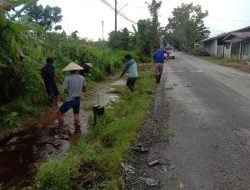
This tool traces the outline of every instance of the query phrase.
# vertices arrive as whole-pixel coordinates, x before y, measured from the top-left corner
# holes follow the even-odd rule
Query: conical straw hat
[[[68,71],[79,70],[83,70],[83,68],[75,63],[73,62],[69,63],[63,70],[64,71]]]
[[[91,68],[93,68],[92,64],[90,63],[86,63],[84,64]]]

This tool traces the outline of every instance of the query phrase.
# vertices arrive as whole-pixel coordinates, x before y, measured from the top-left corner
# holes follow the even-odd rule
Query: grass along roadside
[[[211,56],[208,56],[204,57],[200,57],[203,59],[210,62],[225,66],[235,68],[242,71],[250,73],[250,65],[247,64],[245,60],[242,60],[234,58],[229,58],[217,57]]]
[[[116,90],[120,92],[120,101],[113,104],[111,108],[105,110],[105,115],[98,120],[96,127],[89,127],[87,134],[83,135],[76,146],[71,147],[69,151],[59,157],[50,159],[45,163],[40,166],[36,179],[36,188],[41,189],[122,189],[123,185],[122,170],[122,163],[126,161],[132,146],[133,141],[137,140],[138,131],[148,114],[148,110],[152,99],[153,92],[155,88],[153,69],[153,65],[147,65],[143,64],[139,71],[140,77],[135,86],[135,90],[132,94],[125,86],[117,86]]]

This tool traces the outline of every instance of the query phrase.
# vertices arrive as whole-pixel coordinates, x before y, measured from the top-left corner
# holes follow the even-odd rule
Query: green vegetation
[[[176,134],[172,131],[168,129],[164,129],[166,130],[161,131],[161,135],[165,137],[174,137],[175,135]]]
[[[151,38],[154,46],[156,46],[160,47],[161,42],[160,41],[160,25],[158,17],[158,13],[160,8],[161,8],[162,1],[157,2],[156,0],[152,0],[152,2],[150,3],[145,2],[148,4],[148,8],[150,13],[152,17],[152,25]]]
[[[14,117],[17,119],[25,119],[25,117],[32,117],[41,114],[48,102],[47,95],[44,91],[42,85],[43,81],[40,75],[40,70],[45,63],[45,59],[49,56],[55,57],[55,63],[56,73],[63,78],[65,73],[62,72],[62,68],[67,65],[70,61],[74,61],[81,65],[88,62],[94,64],[94,69],[87,78],[87,81],[90,86],[94,86],[95,82],[103,80],[105,76],[113,73],[123,65],[123,58],[127,51],[123,50],[112,50],[106,42],[92,42],[80,39],[75,35],[67,36],[64,32],[60,33],[51,32],[47,33],[44,31],[53,29],[53,24],[57,23],[61,19],[60,8],[56,7],[50,7],[42,8],[42,6],[38,6],[34,0],[18,1],[0,2],[0,39],[1,43],[0,52],[0,78],[1,82],[0,105],[0,126],[6,126],[5,117],[8,113],[20,113]],[[20,5],[24,5],[21,11],[18,7],[10,16],[9,11]],[[45,19],[50,17],[51,23],[46,22],[41,18]],[[136,53],[130,51],[135,59],[138,60]],[[35,14],[39,10],[39,14]]]
[[[13,112],[20,113],[15,117],[22,119],[39,115],[47,104],[47,95],[43,90],[42,84],[43,82],[40,74],[40,70],[45,63],[46,58],[50,56],[55,58],[55,65],[56,73],[63,78],[64,74],[61,69],[71,61],[73,61],[81,65],[88,62],[93,64],[94,68],[87,78],[88,83],[91,87],[97,82],[102,80],[108,75],[112,74],[123,66],[123,57],[129,51],[136,60],[148,61],[150,60],[146,57],[150,55],[154,41],[152,37],[152,22],[148,19],[144,24],[137,32],[134,26],[134,33],[125,28],[121,31],[111,32],[109,37],[109,41],[102,41],[94,42],[79,38],[76,31],[68,36],[64,31],[60,32],[61,27],[56,24],[62,19],[61,10],[59,7],[42,6],[37,4],[37,0],[11,0],[9,1],[0,1],[0,39],[1,43],[0,52],[0,78],[1,82],[0,105],[0,125],[4,122],[3,117],[7,114]],[[146,44],[142,41],[146,39],[149,41]],[[58,32],[50,32],[55,29]],[[157,5],[156,12],[159,8]]]
[[[125,28],[121,31],[112,31],[109,35],[109,46],[114,49],[116,49],[129,50],[134,49],[135,45],[135,36],[129,32],[127,28]]]
[[[226,57],[222,58],[224,57],[212,56],[208,56],[204,57],[201,57],[201,58],[210,62],[211,62],[222,65],[227,64],[233,63],[244,64],[245,62],[244,60],[232,57]]]
[[[200,57],[203,59],[210,62],[217,64],[223,65],[228,67],[232,67],[236,69],[241,70],[241,71],[250,73],[250,67],[247,63],[246,60],[238,59],[240,58],[230,57],[225,58],[221,57],[208,56],[204,57]]]
[[[173,10],[172,14],[173,14],[168,20],[169,22],[166,27],[164,33],[164,38],[163,40],[165,44],[170,44],[174,46],[180,50],[189,51],[193,48],[194,43],[206,38],[209,36],[210,31],[205,27],[203,19],[208,15],[208,11],[202,11],[202,7],[199,5],[193,5],[193,3],[188,4],[183,3],[179,6]]]
[[[60,7],[43,7],[37,4],[37,0],[2,0],[0,4],[0,78],[1,82],[0,105],[0,126],[11,127],[16,127],[20,126],[24,117],[38,116],[46,108],[47,97],[42,88],[42,79],[40,75],[40,70],[45,63],[47,56],[54,57],[56,73],[63,78],[64,74],[62,70],[71,60],[81,65],[90,62],[95,67],[87,77],[88,86],[93,87],[97,82],[102,81],[105,77],[114,73],[123,66],[123,58],[126,53],[131,53],[135,61],[148,62],[154,45],[159,45],[162,38],[163,32],[158,21],[158,11],[161,6],[161,1],[152,0],[148,5],[152,19],[139,20],[137,24],[137,31],[134,26],[134,32],[130,32],[125,28],[121,31],[111,32],[108,41],[101,40],[94,42],[79,38],[76,31],[68,35],[56,24],[62,19]],[[135,92],[131,93],[125,86],[117,87],[116,91],[120,93],[120,101],[114,104],[98,121],[96,127],[90,127],[86,135],[82,136],[77,144],[71,148],[63,155],[51,159],[40,166],[36,179],[36,188],[45,189],[122,189],[123,183],[122,164],[126,159],[131,149],[132,143],[136,140],[139,128],[147,115],[154,89],[154,82],[153,65],[141,64],[140,77],[136,84]],[[177,9],[173,13],[172,21],[167,30],[167,35],[171,31],[173,35],[166,36],[165,40],[180,39],[175,45],[183,45],[188,46],[195,41],[206,36],[206,31],[202,20],[207,14],[201,12],[201,7],[196,7],[191,4]],[[162,135],[169,135],[169,131],[163,131]],[[91,110],[91,106],[86,106],[86,110]],[[195,18],[189,16],[191,12]],[[182,18],[191,18],[191,20],[186,20]],[[190,36],[191,33],[199,36]],[[190,31],[195,28],[196,32]]]
[[[57,30],[61,29],[61,26],[59,25],[53,27],[54,25],[62,20],[61,9],[62,8],[56,7],[51,7],[47,5],[44,9],[42,5],[37,5],[37,2],[35,2],[33,3],[24,10],[23,13],[18,16],[21,20],[25,20],[26,19],[31,22],[33,22],[41,26],[47,31],[51,31],[52,29]]]
[[[19,127],[22,123],[22,122],[18,116],[18,113],[16,112],[12,112],[10,113],[5,115],[2,120],[3,120],[2,123],[4,127]]]
[[[89,62],[94,64],[94,69],[87,78],[88,84],[94,84],[94,81],[99,81],[103,80],[105,76],[114,73],[119,68],[123,67],[123,57],[126,52],[121,50],[115,52],[106,46],[93,43],[82,42],[77,39],[69,38],[64,34],[52,33],[48,33],[44,44],[36,44],[28,43],[22,45],[22,51],[25,56],[22,60],[12,60],[8,65],[5,61],[1,61],[2,68],[0,74],[0,78],[2,82],[3,94],[0,95],[0,115],[4,115],[6,113],[14,111],[15,112],[21,113],[21,117],[29,114],[35,116],[42,110],[38,108],[47,104],[47,96],[42,87],[42,79],[40,75],[40,69],[44,64],[47,56],[52,56],[56,58],[55,66],[56,68],[56,72],[63,78],[64,74],[61,69],[71,61],[74,61],[80,64]],[[18,48],[15,53],[15,57],[18,50]],[[136,55],[134,55],[135,59]]]
[[[39,188],[44,189],[85,189],[89,188],[94,189],[122,189],[123,180],[122,173],[122,163],[126,161],[127,156],[132,146],[132,142],[136,140],[140,126],[147,116],[147,111],[149,108],[152,97],[152,90],[155,86],[153,78],[152,65],[147,65],[147,67],[143,67],[139,72],[141,77],[137,82],[135,86],[135,90],[132,94],[125,86],[119,86],[115,89],[120,95],[120,101],[112,105],[113,106],[105,111],[105,115],[98,119],[97,126],[89,128],[87,134],[81,137],[77,145],[71,148],[69,151],[59,158],[50,159],[47,163],[42,164],[37,175],[36,181]]]

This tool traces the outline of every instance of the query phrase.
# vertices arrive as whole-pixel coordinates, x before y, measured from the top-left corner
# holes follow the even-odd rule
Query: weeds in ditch
[[[131,148],[131,142],[135,141],[138,135],[138,130],[147,116],[152,98],[153,91],[155,87],[153,72],[153,67],[148,67],[152,69],[139,73],[144,76],[138,80],[135,86],[135,90],[132,94],[125,85],[117,88],[120,93],[120,101],[113,104],[111,108],[105,110],[105,115],[99,118],[98,118],[96,126],[89,126],[88,132],[80,138],[77,145],[73,147],[64,155],[60,156],[60,158],[51,159],[40,167],[36,179],[37,186],[41,189],[123,189],[122,164],[126,159]]]

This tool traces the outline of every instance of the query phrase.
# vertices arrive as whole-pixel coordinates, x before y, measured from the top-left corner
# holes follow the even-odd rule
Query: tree
[[[70,34],[70,37],[76,39],[78,39],[77,33],[78,35],[78,30],[76,30]]]
[[[166,27],[164,40],[166,44],[170,41],[175,43],[175,45],[179,45],[179,48],[186,50],[190,50],[195,42],[199,41],[202,39],[207,38],[210,32],[209,31],[204,25],[203,19],[208,15],[208,11],[202,12],[200,4],[195,6],[191,3],[190,4],[186,4],[182,3],[181,7],[178,7],[174,9],[172,17],[168,19],[169,23]]]
[[[62,8],[56,7],[51,7],[47,5],[44,9],[42,5],[36,5],[38,4],[34,3],[26,9],[22,15],[18,18],[21,18],[21,20],[25,19],[25,16],[28,16],[28,20],[37,24],[38,24],[43,27],[46,31],[50,31],[53,29],[57,30],[62,28],[60,26],[56,26],[53,28],[54,25],[62,20],[61,9]]]
[[[113,31],[109,33],[109,46],[114,49],[119,49],[128,50],[132,48],[133,48],[131,43],[133,42],[133,37],[127,28],[125,28],[120,31]]]
[[[160,9],[162,1],[157,2],[156,0],[152,0],[151,4],[148,3],[148,8],[150,13],[152,17],[152,38],[154,45],[159,46],[160,46],[160,34],[159,30],[160,25],[158,19],[158,10]]]
[[[137,48],[139,52],[140,56],[146,55],[149,56],[151,55],[152,45],[153,47],[152,29],[152,21],[149,19],[145,20],[139,20],[137,24],[138,28],[137,34],[136,36]]]
[[[122,31],[122,48],[125,50],[129,50],[130,42],[130,34],[128,29],[126,28],[125,27]]]

